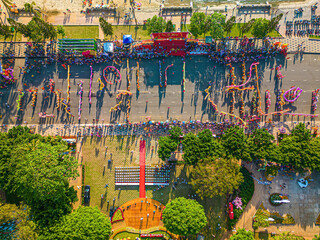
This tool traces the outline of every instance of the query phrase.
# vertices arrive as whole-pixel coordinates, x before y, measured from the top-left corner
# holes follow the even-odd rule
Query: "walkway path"
[[[269,186],[259,184],[254,180],[255,187],[255,191],[251,200],[248,204],[243,214],[236,225],[235,229],[243,228],[253,231],[252,224],[253,217],[262,202],[268,211],[277,211],[282,215],[285,213],[290,213],[295,218],[296,224],[294,225],[276,225],[265,228],[259,228],[258,231],[264,231],[280,234],[283,232],[291,232],[297,235],[306,237],[304,239],[312,239],[314,235],[319,234],[320,230],[318,226],[315,226],[316,217],[319,213],[319,204],[317,201],[320,193],[318,179],[320,174],[315,174],[315,181],[308,189],[304,189],[303,191],[307,190],[309,194],[299,194],[298,192],[303,190],[293,188],[297,185],[295,181],[296,177],[289,183],[290,179],[287,179],[279,174],[273,181],[270,192],[281,192],[278,185],[284,181],[293,186],[288,186],[291,190],[289,197],[292,203],[276,208],[271,206],[268,201],[269,195]],[[255,178],[260,179],[262,175],[257,169],[256,165],[249,163],[244,166],[252,173]],[[224,237],[230,236],[232,232],[228,231]],[[299,196],[305,196],[302,198]]]

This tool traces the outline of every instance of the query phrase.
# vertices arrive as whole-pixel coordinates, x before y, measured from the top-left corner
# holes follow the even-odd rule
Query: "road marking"
[[[308,71],[304,69],[303,69],[303,71]]]
[[[317,68],[315,71],[319,71]]]
[[[291,80],[293,82],[296,80]]]
[[[316,80],[316,82],[320,81],[320,80]]]
[[[292,69],[291,71],[296,71]]]
[[[308,80],[303,80],[304,82]]]

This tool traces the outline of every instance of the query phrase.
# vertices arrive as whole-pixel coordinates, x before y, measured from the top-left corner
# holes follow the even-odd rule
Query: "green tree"
[[[238,229],[236,233],[230,237],[230,240],[254,240],[254,235],[252,231],[248,230],[248,231],[243,228],[242,229]]]
[[[304,240],[304,237],[298,236],[295,235],[290,233],[291,232],[285,232],[287,233],[283,233],[279,235],[274,236],[273,239],[276,240]]]
[[[275,150],[276,146],[273,142],[274,140],[274,136],[270,134],[267,130],[267,129],[262,128],[264,129],[255,129],[248,139],[248,149],[250,150],[251,158],[255,160],[268,160],[270,155],[272,154],[271,152]]]
[[[320,240],[320,235],[315,235],[313,239],[314,240]]]
[[[31,219],[30,221],[29,213],[29,209],[25,206],[22,205],[18,206],[14,204],[0,204],[0,225],[4,224],[2,223],[14,222],[17,230],[14,234],[14,239],[29,240],[33,240],[37,239],[38,235],[36,229],[36,225]],[[2,236],[0,231],[0,237],[2,240],[1,236]],[[4,238],[2,239],[6,239],[8,238]]]
[[[276,30],[276,28],[283,16],[283,13],[280,14],[273,18],[269,21],[268,29],[268,33],[269,33]]]
[[[166,21],[161,17],[157,17],[156,15],[152,17],[154,18],[148,18],[147,21],[146,26],[149,34],[154,33],[159,33],[163,32],[166,28]]]
[[[238,159],[246,160],[250,159],[250,157],[248,153],[247,144],[247,139],[244,133],[243,129],[238,126],[234,126],[225,130],[224,134],[222,136],[222,144],[226,150],[228,156],[240,160]]]
[[[182,136],[182,131],[180,127],[176,126],[173,126],[175,127],[171,127],[173,128],[169,130],[170,138],[174,141],[178,143],[180,140],[180,136]]]
[[[224,27],[224,31],[227,32],[227,35],[230,36],[231,31],[233,27],[236,22],[236,18],[237,17],[233,16],[232,17],[228,19]]]
[[[210,32],[210,35],[215,39],[219,39],[224,37],[224,30],[226,23],[225,24],[226,16],[220,13],[214,13],[209,17],[207,19],[207,26]]]
[[[68,215],[63,218],[62,221],[53,226],[50,230],[39,237],[39,240],[73,240],[90,239],[103,240],[108,239],[111,232],[111,224],[107,216],[100,211],[97,207],[85,207],[81,206],[75,211]]]
[[[207,222],[207,218],[206,218],[203,206],[198,203],[197,201],[180,197],[175,199],[168,203],[166,207],[163,211],[163,222],[166,229],[175,234],[183,236],[191,235],[196,234],[202,229],[206,226]]]
[[[32,216],[34,214],[34,220],[40,225],[52,224],[62,216],[72,211],[72,203],[77,199],[75,190],[68,185],[68,179],[78,177],[77,168],[78,164],[74,157],[67,154],[61,154],[69,150],[67,145],[63,143],[52,145],[49,143],[45,143],[38,140],[34,140],[30,143],[16,146],[12,153],[10,161],[8,165],[8,181],[5,188],[23,199],[30,208]]]
[[[57,28],[57,34],[59,34],[63,37],[61,38],[64,38],[66,34],[65,31],[65,27],[62,25],[58,25]]]
[[[30,12],[28,13],[30,14],[34,13],[34,6],[36,5],[34,1],[33,0],[31,4],[29,3],[25,3],[24,6],[26,12]]]
[[[11,26],[2,24],[0,22],[0,36],[2,36],[6,39],[11,38],[13,37],[13,33],[12,28]]]
[[[158,139],[159,145],[158,154],[159,158],[165,161],[171,157],[171,153],[175,151],[177,149],[178,143],[173,140],[168,136],[163,136],[165,137],[159,137],[159,141]]]
[[[201,12],[195,12],[190,19],[190,33],[196,38],[201,35],[206,33],[207,29],[206,28],[206,17],[205,13]]]
[[[100,26],[105,36],[112,36],[113,34],[113,29],[112,24],[108,23],[104,18],[100,17],[99,20]]]
[[[221,144],[214,138],[211,131],[207,129],[199,133],[197,136],[192,133],[189,133],[185,135],[182,142],[183,148],[183,153],[184,151],[183,157],[184,161],[188,164],[194,165],[198,163],[199,161],[204,159],[208,157],[217,158],[221,157],[225,157],[225,150]]]
[[[257,18],[253,26],[252,33],[254,37],[259,38],[263,38],[267,36],[269,27],[269,21],[267,19],[261,18]]]
[[[306,127],[304,123],[299,123],[293,128],[291,132],[291,136],[295,136],[299,138],[297,139],[300,141],[310,141],[311,139],[311,131],[308,129]]]
[[[268,216],[264,214],[258,214],[260,215],[256,215],[254,218],[253,228],[256,230],[260,227],[265,227],[263,228],[269,227],[270,224],[268,220]]]
[[[170,20],[166,23],[166,27],[165,31],[168,32],[173,32],[175,30],[174,27],[174,26],[171,20]]]
[[[192,170],[191,184],[199,197],[200,195],[201,199],[208,198],[212,198],[215,196],[221,196],[232,193],[234,190],[238,189],[240,185],[243,181],[243,176],[240,171],[240,167],[237,161],[232,159],[224,159],[221,158],[213,160],[209,159],[205,159],[202,163],[198,163],[196,167]]]
[[[240,29],[241,31],[241,35],[242,37],[244,33],[245,34],[249,32],[253,26],[255,22],[255,19],[252,19],[248,22],[243,24]]]

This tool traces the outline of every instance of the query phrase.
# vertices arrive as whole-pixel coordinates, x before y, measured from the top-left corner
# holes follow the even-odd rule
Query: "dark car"
[[[89,203],[90,199],[90,186],[88,185],[86,185],[84,189],[84,201],[85,203]]]

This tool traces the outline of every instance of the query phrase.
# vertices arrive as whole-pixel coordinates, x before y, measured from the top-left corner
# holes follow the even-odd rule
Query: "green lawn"
[[[83,25],[85,26],[64,26],[66,34],[65,38],[66,37],[72,39],[87,38],[99,39],[99,27],[98,25],[94,26],[87,26]],[[63,37],[61,35],[57,37],[59,38]]]
[[[243,23],[238,23],[234,25],[229,36],[232,37],[240,37],[240,28]],[[276,31],[272,31],[269,35],[271,37],[281,37],[281,34]],[[188,23],[187,26],[183,25],[181,29],[181,31],[186,31],[191,28],[190,27]],[[243,35],[246,35],[248,37],[253,37],[251,31],[247,33]],[[207,35],[209,35],[209,33],[206,33],[205,35],[199,36],[199,39],[203,39]],[[227,34],[226,31],[224,35],[226,38]],[[179,25],[178,27],[180,27]]]
[[[309,38],[312,39],[320,39],[320,36],[316,35],[309,35]]]
[[[147,31],[148,30],[143,29],[143,25],[138,25],[137,27],[133,25],[130,26],[126,25],[113,25],[113,36],[109,36],[105,39],[115,39],[115,36],[117,36],[117,39],[122,38],[123,35],[132,35],[133,39],[136,40],[146,40],[151,38]]]
[[[140,138],[136,137],[118,136],[110,136],[105,138],[85,138],[82,151],[85,167],[85,185],[91,185],[91,195],[90,206],[98,206],[101,211],[109,216],[110,207],[118,207],[128,201],[139,197],[139,186],[126,187],[122,186],[120,191],[115,185],[114,177],[115,167],[139,166],[139,142]],[[185,178],[189,182],[190,175],[192,168],[185,165],[177,165],[175,169],[171,173],[170,186],[159,189],[151,186],[146,187],[146,194],[148,198],[154,199],[166,205],[172,199],[179,197],[188,197],[195,194],[191,186],[187,184],[181,183],[177,184],[176,190],[172,190],[172,186],[179,176],[180,181]],[[215,197],[217,198],[199,200],[199,203],[203,205],[208,219],[209,224],[202,232],[208,239],[212,239],[212,234],[218,237],[222,235],[227,228],[226,215],[224,211],[224,205],[227,203],[225,197]],[[155,142],[158,138],[146,138],[147,145],[146,154],[146,163],[152,165],[161,165],[162,161],[157,157],[157,146]],[[110,153],[112,153],[112,166],[108,169],[108,159],[110,159]],[[105,154],[105,146],[108,146],[107,154]],[[105,184],[109,184],[109,188],[104,188]],[[104,199],[101,201],[101,194],[104,194]],[[221,224],[221,229],[218,229],[218,224]],[[133,155],[130,150],[134,151]]]
[[[2,36],[0,36],[0,41],[8,41],[6,42],[14,41],[18,42],[22,41],[22,34],[20,33],[15,33],[13,37],[11,38],[6,39]]]

